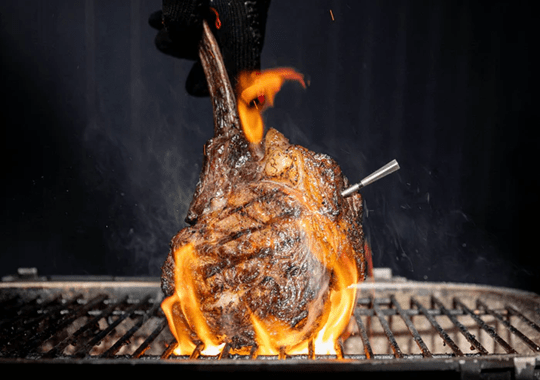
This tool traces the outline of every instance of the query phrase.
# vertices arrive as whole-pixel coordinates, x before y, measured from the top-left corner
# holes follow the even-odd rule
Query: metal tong
[[[341,195],[344,197],[348,197],[362,188],[390,174],[396,171],[400,168],[398,163],[394,158],[394,160],[367,176],[358,183],[349,187],[343,191],[342,191]]]

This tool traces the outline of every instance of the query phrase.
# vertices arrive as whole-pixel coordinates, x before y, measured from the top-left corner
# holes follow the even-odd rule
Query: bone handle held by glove
[[[343,197],[347,197],[358,191],[360,189],[396,171],[400,168],[398,163],[395,159],[371,174],[366,177],[358,183],[344,190],[341,194]]]

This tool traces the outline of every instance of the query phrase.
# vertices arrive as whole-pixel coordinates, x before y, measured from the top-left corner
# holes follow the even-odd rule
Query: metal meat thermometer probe
[[[358,183],[344,190],[341,194],[343,197],[347,197],[358,191],[360,189],[396,171],[400,168],[398,163],[395,159],[363,179]]]

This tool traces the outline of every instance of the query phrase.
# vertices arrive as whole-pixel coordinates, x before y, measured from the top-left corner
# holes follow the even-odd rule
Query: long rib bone
[[[206,152],[201,173],[186,219],[187,223],[194,224],[201,213],[210,211],[215,207],[219,205],[220,199],[225,199],[231,190],[229,179],[238,176],[242,173],[253,173],[245,180],[254,180],[253,176],[257,177],[260,171],[256,169],[246,170],[250,166],[255,165],[260,158],[257,154],[262,148],[256,153],[245,137],[240,124],[235,93],[228,76],[219,47],[206,21],[204,21],[202,39],[199,46],[199,55],[205,74],[213,107],[214,123],[214,137],[207,142],[204,148]],[[226,165],[218,165],[224,169],[218,176],[212,175],[212,180],[208,180],[207,173],[215,166],[215,161],[221,161]]]

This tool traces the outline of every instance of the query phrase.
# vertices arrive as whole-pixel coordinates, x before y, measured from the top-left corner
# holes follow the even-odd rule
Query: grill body
[[[159,366],[177,372],[303,372],[358,372],[383,374],[410,373],[418,375],[458,378],[534,378],[540,374],[540,296],[512,289],[466,284],[415,282],[397,278],[376,278],[359,285],[357,306],[349,327],[348,336],[341,344],[342,351],[337,356],[289,355],[284,351],[278,356],[259,356],[254,348],[249,356],[232,355],[226,345],[218,356],[203,356],[197,348],[189,357],[172,356],[175,343],[160,307],[162,298],[159,279],[99,278],[62,278],[19,280],[0,282],[0,364],[17,366],[19,371],[39,367],[56,371],[58,366],[101,371],[107,366],[124,367],[137,373]]]

